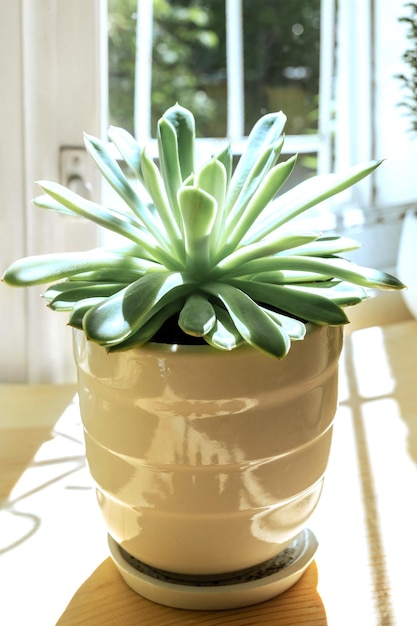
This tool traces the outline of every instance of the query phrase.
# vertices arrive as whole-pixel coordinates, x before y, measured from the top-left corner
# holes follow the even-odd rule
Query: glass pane
[[[243,10],[245,86],[245,131],[248,132],[255,122],[263,113],[283,110],[288,118],[286,129],[286,134],[306,134],[317,130],[320,56],[320,0],[242,0]]]
[[[177,102],[190,109],[198,119],[197,131],[200,136],[209,137],[220,137],[226,135],[227,104],[226,95],[226,76],[224,0],[200,0],[192,2],[180,0],[154,0],[154,32],[152,86],[152,128],[156,127],[156,122],[167,107]]]
[[[206,137],[220,137],[226,135],[227,104],[226,95],[225,20],[224,0],[195,0],[191,3],[184,0],[154,0],[154,18],[152,64],[152,133],[155,134],[157,121],[166,109],[177,102],[190,109],[198,119],[198,135]],[[112,124],[123,126],[132,132],[133,120],[136,22],[136,0],[109,0],[109,82],[110,120]]]
[[[110,124],[123,127],[133,134],[134,118],[134,98],[136,27],[136,0],[108,0],[108,50],[109,72],[109,116]]]
[[[288,117],[286,134],[302,134],[317,131],[319,79],[320,29],[320,0],[242,0],[244,39],[245,109],[245,133],[263,113],[283,109]],[[227,112],[226,45],[225,0],[154,0],[154,15],[152,69],[152,131],[154,135],[157,121],[165,109],[177,102],[191,109],[198,119],[198,134],[205,137],[224,137],[227,133],[226,123]],[[133,131],[136,19],[137,0],[108,0],[109,12],[109,80],[110,122]]]

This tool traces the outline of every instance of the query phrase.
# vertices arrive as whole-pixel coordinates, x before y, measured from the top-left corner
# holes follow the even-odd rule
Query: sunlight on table
[[[60,405],[51,410],[51,388],[35,387],[28,396],[25,388],[18,386],[3,391],[14,411],[4,412],[4,402],[0,402],[1,410],[1,462],[5,453],[3,447],[17,439],[18,449],[11,450],[10,457],[1,472],[0,491],[2,498],[6,498],[8,488],[12,488],[0,511],[0,586],[2,590],[0,608],[0,623],[6,626],[53,626],[79,585],[107,555],[106,535],[96,505],[91,481],[85,465],[81,426],[74,388],[61,390],[61,394],[69,404],[59,416]],[[49,406],[48,416],[37,410]],[[22,472],[13,486],[14,477],[21,468]],[[33,445],[40,445],[31,459]]]
[[[390,625],[412,626],[417,623],[414,564],[417,560],[417,543],[415,537],[417,515],[417,322],[412,321],[384,328],[376,327],[357,331],[347,340],[341,365],[340,379],[339,408],[335,425],[334,442],[322,500],[316,513],[314,527],[321,544],[317,561],[319,565],[319,590],[325,605],[329,624],[340,626],[358,623],[370,626]],[[327,567],[320,568],[323,559]],[[341,614],[340,603],[345,607]]]

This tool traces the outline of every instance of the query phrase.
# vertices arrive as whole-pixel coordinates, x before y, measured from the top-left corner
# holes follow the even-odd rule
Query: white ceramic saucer
[[[301,532],[290,546],[274,558],[254,567],[213,580],[203,579],[199,577],[182,577],[149,567],[124,552],[109,534],[108,538],[111,556],[126,584],[137,593],[154,602],[175,608],[199,610],[218,610],[242,607],[266,601],[284,592],[298,581],[311,562],[318,546],[317,540],[311,530],[306,529]]]

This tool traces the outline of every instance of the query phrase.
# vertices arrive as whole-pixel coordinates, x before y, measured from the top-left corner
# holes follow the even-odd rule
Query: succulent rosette
[[[301,213],[349,187],[374,171],[381,162],[375,161],[354,167],[343,173],[315,176],[285,192],[279,192],[295,167],[296,156],[280,161],[286,116],[281,112],[264,115],[255,125],[234,171],[230,145],[224,148],[197,170],[195,164],[195,121],[192,113],[177,104],[165,112],[158,124],[158,165],[126,130],[110,127],[107,142],[85,135],[85,146],[104,177],[121,198],[117,207],[104,206],[86,199],[57,183],[40,181],[44,194],[34,200],[42,208],[83,217],[122,236],[126,244],[78,252],[40,255],[18,260],[7,269],[3,278],[9,285],[24,286],[48,283],[44,296],[52,310],[69,312],[69,324],[84,331],[87,337],[110,351],[128,349],[162,337],[167,342],[201,339],[217,349],[231,350],[245,343],[279,359],[286,355],[293,340],[303,340],[308,322],[320,325],[340,325],[348,322],[345,307],[357,304],[368,296],[369,289],[398,289],[404,287],[398,279],[384,272],[356,265],[339,255],[358,247],[358,243],[348,238],[298,230],[299,222],[289,223]],[[162,331],[173,322],[178,330],[172,340]]]

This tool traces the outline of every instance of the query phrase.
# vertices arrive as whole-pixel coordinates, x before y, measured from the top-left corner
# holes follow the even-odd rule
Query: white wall
[[[412,45],[406,38],[407,26],[399,22],[397,18],[411,15],[406,3],[399,0],[377,0],[375,6],[375,73],[376,77],[375,88],[375,152],[378,158],[385,158],[385,162],[376,175],[376,202],[377,206],[415,202],[417,198],[417,178],[415,174],[417,166],[417,134],[409,132],[410,120],[406,115],[404,109],[398,106],[404,95],[400,82],[395,76],[403,71],[407,72],[407,68],[401,58],[405,50]]]
[[[0,73],[2,89],[0,125],[2,140],[0,144],[0,235],[1,239],[0,256],[2,266],[25,252],[25,223],[24,218],[25,188],[23,177],[24,148],[23,123],[23,87],[21,79],[22,51],[21,12],[20,2],[0,3]],[[0,284],[0,318],[1,326],[0,345],[1,379],[21,379],[26,367],[25,359],[27,335],[25,321],[27,294],[20,291],[8,290]]]
[[[101,36],[100,9],[106,6],[101,0],[10,0],[0,2],[0,75],[2,83],[1,100],[0,225],[2,245],[0,249],[1,273],[9,263],[23,255],[94,246],[97,240],[96,229],[62,216],[55,216],[33,206],[31,200],[39,192],[34,181],[42,179],[60,180],[59,155],[61,146],[82,144],[82,133],[84,129],[93,134],[100,134],[103,101],[100,65],[100,41]],[[1,334],[0,361],[0,380],[41,382],[46,380],[63,381],[74,376],[71,355],[70,332],[66,327],[64,318],[46,309],[39,300],[40,289],[18,290],[0,285]]]

